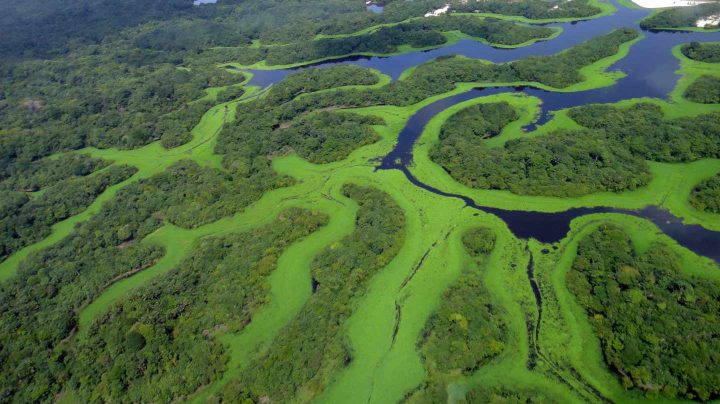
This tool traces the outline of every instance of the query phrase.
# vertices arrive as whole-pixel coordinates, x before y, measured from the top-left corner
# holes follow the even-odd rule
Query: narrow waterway
[[[720,32],[711,33],[668,31],[642,31],[644,38],[633,46],[627,56],[610,67],[610,71],[619,70],[627,74],[613,86],[581,92],[553,92],[527,87],[497,87],[479,88],[439,100],[421,109],[411,117],[399,135],[397,143],[393,150],[384,157],[377,168],[381,170],[400,169],[413,184],[435,194],[462,199],[470,207],[494,214],[506,222],[515,235],[521,238],[533,238],[546,243],[559,241],[567,234],[571,221],[580,216],[595,213],[622,213],[649,219],[668,235],[690,250],[720,262],[720,232],[714,232],[697,225],[687,225],[667,211],[651,206],[641,210],[631,210],[608,207],[576,208],[556,213],[515,211],[483,206],[465,195],[451,194],[435,188],[416,179],[408,169],[413,160],[413,148],[428,121],[442,111],[455,104],[479,97],[508,92],[520,92],[542,99],[542,110],[537,120],[524,129],[531,130],[551,119],[553,111],[594,103],[614,103],[622,100],[642,97],[665,98],[674,88],[679,78],[676,72],[681,62],[672,54],[672,49],[677,45],[694,41],[703,42],[720,41]],[[251,84],[265,86],[278,82],[290,73],[309,67],[327,67],[342,64],[352,64],[376,69],[396,79],[406,69],[444,55],[456,54],[501,63],[533,56],[554,54],[584,41],[622,27],[632,27],[640,31],[638,21],[651,12],[650,10],[633,10],[616,5],[618,11],[610,16],[581,22],[549,24],[563,28],[563,33],[556,38],[521,48],[509,49],[496,48],[471,40],[464,40],[448,46],[426,51],[413,52],[387,57],[351,57],[286,70],[251,70],[254,75]]]

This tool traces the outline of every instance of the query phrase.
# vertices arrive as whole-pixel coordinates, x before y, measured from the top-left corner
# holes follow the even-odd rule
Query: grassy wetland
[[[389,72],[343,63],[305,69],[306,64],[352,55],[415,54],[470,38],[520,51],[562,40],[567,27],[538,24],[607,19],[631,11],[605,2],[573,0],[566,5],[527,0],[523,9],[501,2],[453,2],[447,17],[421,17],[445,4],[426,0],[403,5],[393,2],[377,17],[335,0],[282,28],[261,28],[297,8],[218,4],[216,10],[234,10],[233,19],[264,15],[254,31],[230,31],[211,4],[202,15],[179,8],[164,21],[141,25],[66,57],[83,66],[82,77],[60,58],[47,64],[55,86],[33,94],[41,79],[15,69],[2,101],[2,224],[11,236],[0,264],[0,402],[295,402],[348,403],[709,401],[717,399],[718,263],[685,246],[638,213],[651,206],[670,212],[689,231],[720,232],[717,177],[720,173],[720,105],[713,100],[710,77],[720,78],[714,45],[683,43],[666,47],[666,60],[679,66],[677,83],[665,99],[651,97],[644,86],[618,101],[598,103],[603,93],[632,82],[638,71],[615,68],[657,34],[618,26],[562,49],[502,62],[448,55],[411,67],[394,80]],[[579,208],[605,208],[572,216],[557,237],[520,237],[511,215],[556,214]],[[79,202],[31,221],[26,216],[78,187],[86,191]],[[301,67],[264,88],[254,85],[251,69]],[[103,82],[109,96],[96,100],[79,91]],[[386,50],[356,50],[381,37]],[[116,79],[116,62],[131,78]],[[28,69],[42,63],[29,60],[16,62]],[[551,97],[579,97],[566,105]],[[538,235],[545,224],[535,221],[531,225]],[[196,25],[206,17],[213,30]]]

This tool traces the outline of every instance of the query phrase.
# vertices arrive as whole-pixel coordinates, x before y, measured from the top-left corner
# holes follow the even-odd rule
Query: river
[[[534,238],[542,242],[557,242],[567,234],[570,222],[577,217],[593,213],[622,213],[649,219],[669,236],[690,250],[720,262],[720,232],[714,232],[697,225],[687,225],[667,211],[653,206],[638,210],[619,209],[610,207],[576,208],[556,213],[507,210],[481,206],[467,196],[447,193],[418,181],[407,168],[412,164],[413,148],[428,121],[440,112],[455,104],[478,97],[507,92],[521,92],[542,99],[542,111],[536,122],[525,129],[531,129],[548,121],[553,111],[593,103],[612,103],[627,99],[646,97],[666,98],[678,81],[679,60],[672,54],[672,48],[679,44],[694,42],[720,41],[720,32],[711,33],[668,31],[642,31],[645,38],[634,45],[627,56],[611,66],[609,70],[621,70],[627,75],[611,87],[579,92],[550,92],[534,88],[494,87],[475,89],[439,100],[417,111],[409,120],[399,135],[396,147],[381,160],[378,170],[400,169],[412,183],[436,194],[462,199],[470,207],[497,215],[506,222],[513,233],[520,238]],[[420,51],[385,57],[350,57],[308,65],[299,68],[276,70],[251,70],[254,76],[250,83],[264,87],[279,81],[292,72],[309,67],[323,68],[343,64],[351,64],[376,69],[396,79],[407,69],[441,56],[455,54],[502,63],[527,57],[554,54],[584,41],[622,27],[632,27],[640,31],[638,22],[652,11],[618,7],[618,11],[610,16],[580,22],[547,24],[563,28],[562,34],[552,40],[539,42],[530,46],[510,49],[495,48],[477,41],[463,40],[451,45],[427,51]]]

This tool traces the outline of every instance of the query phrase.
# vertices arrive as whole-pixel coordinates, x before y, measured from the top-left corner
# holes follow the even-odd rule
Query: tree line
[[[685,98],[693,102],[705,104],[715,104],[720,103],[720,77],[708,75],[702,75],[693,81],[686,89],[683,95]]]
[[[720,63],[720,43],[706,43],[692,42],[682,46],[681,51],[684,55],[691,59],[708,63]]]
[[[269,65],[280,65],[311,61],[325,58],[364,53],[391,54],[398,51],[400,46],[409,45],[414,48],[421,48],[439,46],[447,42],[444,32],[455,31],[495,44],[506,45],[517,45],[528,41],[547,38],[553,34],[554,29],[543,27],[534,27],[494,18],[480,18],[472,16],[460,16],[447,15],[432,18],[415,20],[386,27],[382,27],[369,33],[335,38],[323,38],[311,41],[297,42],[285,45],[276,45],[268,47],[264,51],[248,53],[238,52],[241,63],[250,64],[263,60]],[[229,56],[235,58],[232,52]]]
[[[239,377],[233,380],[224,388],[219,397],[225,402],[261,401],[267,399],[280,402],[290,400],[300,388],[306,388],[314,398],[328,385],[330,375],[349,365],[353,358],[344,335],[344,324],[353,312],[354,301],[366,291],[371,278],[392,261],[404,243],[405,235],[405,217],[401,208],[386,193],[374,188],[348,184],[342,189],[344,195],[359,205],[353,233],[324,250],[312,261],[311,272],[315,291],[297,315],[281,329],[270,345],[246,366]]]
[[[2,76],[3,93],[0,97],[0,127],[0,166],[9,169],[16,164],[25,164],[56,152],[91,146],[99,147],[136,148],[161,139],[168,148],[191,140],[191,130],[210,107],[213,101],[190,103],[204,96],[206,88],[225,86],[243,81],[245,76],[216,67],[180,69],[168,61],[136,65],[131,61],[116,61],[114,51],[43,62],[29,61],[12,66]]]

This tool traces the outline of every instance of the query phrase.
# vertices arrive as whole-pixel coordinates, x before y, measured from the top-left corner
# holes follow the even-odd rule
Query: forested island
[[[709,402],[719,399],[720,209],[720,35],[711,23],[720,12],[717,2],[652,11],[601,0],[380,0],[220,0],[216,2],[85,0],[76,2],[27,0],[6,5],[0,27],[0,403],[175,402],[208,403],[501,403],[683,401]]]

